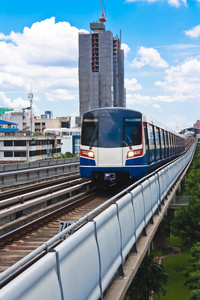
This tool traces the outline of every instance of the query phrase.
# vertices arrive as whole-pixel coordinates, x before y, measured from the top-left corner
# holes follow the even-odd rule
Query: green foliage
[[[66,154],[60,153],[58,154],[60,155],[55,155],[57,156],[50,158],[53,159],[57,159],[70,158],[75,156],[71,153],[69,152],[64,153]]]
[[[190,247],[194,244],[200,241],[200,183],[200,146],[198,146],[196,150],[194,158],[189,170],[183,189],[183,195],[191,195],[192,197],[188,206],[186,206],[178,210],[174,219],[172,223],[172,233],[176,236],[181,238],[184,246]]]
[[[190,166],[184,186],[183,195],[191,195],[192,197],[188,206],[182,208],[178,210],[174,219],[172,223],[172,231],[174,235],[180,237],[184,245],[191,248],[192,259],[190,261],[190,265],[184,273],[187,279],[186,279],[185,283],[192,291],[189,300],[200,300],[200,147],[198,146],[191,166]]]
[[[172,233],[176,236],[180,237],[182,241],[184,246],[189,247],[190,247],[195,243],[197,243],[200,239],[200,200],[194,197],[190,202],[190,204],[178,210],[174,219],[172,222]]]
[[[152,256],[146,256],[143,261],[132,283],[128,293],[130,295],[137,295],[137,299],[143,299],[141,300],[149,299],[150,292],[152,291],[159,296],[161,294],[165,295],[166,292],[164,288],[163,289],[163,284],[167,282],[168,277],[164,270],[163,266],[155,262],[154,261]]]
[[[193,290],[191,293],[189,300],[200,300],[200,289],[195,289],[197,290]]]
[[[190,265],[184,273],[184,274],[186,277],[187,278],[185,284],[192,290],[193,290],[191,294],[190,299],[200,299],[200,292],[199,294],[200,288],[200,242],[197,242],[191,249],[191,253],[192,257],[190,260]]]
[[[67,152],[64,154],[60,153],[61,158],[69,158],[73,157],[73,154],[69,152]]]
[[[188,172],[187,176],[183,189],[183,195],[189,195],[196,196],[198,199],[200,195],[200,146],[198,146],[195,153],[194,158]]]
[[[190,265],[189,260],[191,257],[190,251],[185,249],[183,252],[181,247],[181,253],[175,254],[162,259],[162,264],[164,267],[165,271],[168,275],[168,281],[166,285],[163,285],[167,292],[165,296],[161,295],[159,300],[188,300],[189,294],[190,296],[190,291],[188,287],[184,285],[185,281],[185,277],[183,273],[189,266]],[[179,247],[181,245],[178,238],[173,237],[172,241],[173,243],[171,245]],[[155,294],[154,299],[154,300],[158,300],[159,299]],[[170,240],[171,242],[171,237]]]
[[[168,237],[170,236],[171,228],[171,223],[174,218],[174,210],[172,209],[168,209],[167,213],[168,214],[164,216],[162,221],[157,231],[157,232],[161,232],[166,234],[167,238]]]

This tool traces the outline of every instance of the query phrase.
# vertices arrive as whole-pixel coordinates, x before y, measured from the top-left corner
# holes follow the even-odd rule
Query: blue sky
[[[122,46],[125,51],[125,82],[127,97],[127,107],[141,111],[166,125],[173,130],[186,128],[192,126],[200,116],[200,0],[107,0],[103,1],[107,19],[106,29],[112,31],[114,36],[122,34]],[[27,94],[32,86],[33,91],[34,115],[40,115],[46,110],[52,110],[54,116],[78,115],[79,110],[78,93],[78,33],[83,30],[89,31],[89,23],[100,17],[100,1],[61,0],[53,1],[5,1],[0,0],[0,106],[21,109],[29,105]]]

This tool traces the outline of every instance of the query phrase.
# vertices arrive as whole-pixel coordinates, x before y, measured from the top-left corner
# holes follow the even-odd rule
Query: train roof
[[[113,116],[139,117],[142,117],[142,120],[160,128],[161,128],[170,132],[181,137],[183,137],[183,135],[181,135],[171,130],[166,126],[158,121],[140,112],[135,110],[122,107],[101,107],[103,108],[99,108],[88,111],[84,113],[83,118],[94,117]]]
[[[99,108],[88,111],[85,113],[84,113],[83,117],[96,116],[106,116],[110,115],[115,116],[113,115],[124,116],[122,115],[126,114],[126,116],[133,115],[133,112],[135,116],[140,116],[143,114],[138,111],[135,111],[127,108],[121,107],[102,107],[104,108]]]

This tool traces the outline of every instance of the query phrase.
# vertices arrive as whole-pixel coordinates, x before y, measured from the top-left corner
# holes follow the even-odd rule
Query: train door
[[[149,147],[149,162],[150,164],[154,162],[155,162],[155,142],[153,129],[153,125],[149,124],[147,124],[148,130]]]
[[[171,157],[172,153],[172,151],[171,146],[172,148],[171,141],[171,133],[168,133],[169,147],[169,157]]]
[[[166,144],[165,142],[166,148],[166,157],[169,157],[169,142],[168,133],[169,132],[165,131],[165,140]]]
[[[143,155],[142,134],[142,121],[141,116],[137,116],[135,117],[124,117],[123,120],[123,160],[124,166],[127,165],[134,165],[141,164],[141,160],[139,163],[137,159]]]
[[[149,165],[149,142],[147,128],[147,123],[143,123],[144,133],[145,148],[146,156],[145,154],[146,158],[146,164]]]
[[[160,144],[160,139],[159,128],[157,127],[155,127],[155,135],[156,149],[156,161],[159,161],[161,159],[161,155],[160,150],[161,149]]]
[[[161,147],[161,159],[164,159],[165,155],[165,146],[164,137],[164,133],[162,129],[160,129],[160,133]]]

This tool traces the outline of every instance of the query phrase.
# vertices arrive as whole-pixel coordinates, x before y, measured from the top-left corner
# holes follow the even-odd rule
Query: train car
[[[81,177],[92,179],[99,182],[108,180],[113,181],[126,177],[139,179],[169,160],[183,153],[185,149],[184,142],[184,138],[174,132],[170,131],[163,125],[140,112],[129,109],[116,107],[114,108],[109,107],[96,109],[87,112],[83,115],[80,152],[80,173]]]

